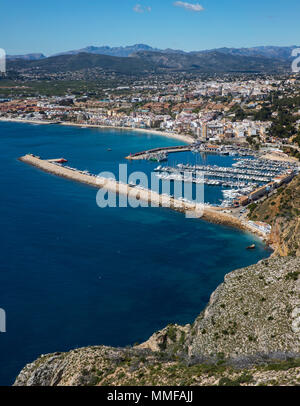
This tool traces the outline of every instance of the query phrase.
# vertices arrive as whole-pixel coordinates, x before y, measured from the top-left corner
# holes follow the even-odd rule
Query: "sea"
[[[187,219],[183,214],[165,208],[133,207],[120,208],[116,207],[99,208],[96,202],[97,189],[46,173],[18,161],[18,157],[30,153],[46,158],[67,158],[68,165],[97,174],[107,170],[118,177],[119,164],[128,164],[128,172],[141,171],[150,174],[158,164],[146,161],[127,162],[124,157],[132,153],[162,146],[183,145],[182,141],[153,134],[123,130],[95,129],[56,125],[36,125],[7,122],[0,122],[1,243],[0,248],[0,308],[6,312],[6,333],[0,333],[0,385],[11,385],[22,368],[42,354],[71,350],[78,347],[94,345],[125,346],[143,342],[156,331],[171,323],[185,324],[192,322],[208,303],[211,294],[230,271],[253,264],[271,254],[271,250],[254,235],[235,229],[206,222],[200,219]],[[234,158],[215,155],[197,156],[189,152],[170,155],[168,166],[181,162],[202,163],[231,166]],[[221,190],[209,186],[205,191],[205,200],[215,205],[221,197]],[[256,243],[256,250],[246,250],[247,246]]]

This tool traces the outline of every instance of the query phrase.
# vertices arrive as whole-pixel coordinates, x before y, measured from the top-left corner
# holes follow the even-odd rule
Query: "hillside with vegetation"
[[[289,63],[282,60],[272,59],[261,56],[251,56],[229,55],[214,51],[203,53],[186,54],[180,53],[164,53],[144,51],[140,51],[132,54],[130,57],[119,57],[107,55],[91,54],[84,52],[77,54],[59,55],[37,60],[27,60],[21,59],[8,61],[8,73],[24,71],[33,72],[37,74],[85,71],[96,69],[106,72],[129,75],[135,74],[164,73],[169,71],[174,72],[178,71],[185,72],[211,73],[224,72],[266,72],[270,73],[279,72],[286,72],[289,68]]]
[[[73,55],[61,55],[33,61],[20,60],[12,61],[8,61],[8,71],[33,70],[37,72],[49,73],[72,72],[94,69],[98,69],[109,72],[114,72],[120,74],[142,74],[154,70],[154,66],[147,61],[140,60],[135,58],[123,58],[106,55],[102,55],[83,53]]]
[[[228,366],[221,357],[216,364],[188,364],[177,360],[167,355],[158,355],[146,350],[130,349],[120,349],[109,347],[87,347],[65,353],[56,353],[43,356],[34,363],[27,366],[18,377],[15,386],[146,386],[192,386],[269,386],[286,385],[290,386],[299,385],[300,359],[274,360],[270,363],[253,366],[246,369]]]
[[[157,52],[161,53],[188,54],[192,55],[193,54],[205,53],[213,51],[229,55],[237,56],[266,57],[272,59],[291,60],[293,59],[292,52],[295,49],[300,47],[298,46],[288,46],[284,47],[276,46],[261,46],[249,48],[221,48],[210,50],[186,52],[182,50],[172,49],[160,49],[154,48],[146,44],[133,44],[135,45],[113,47],[107,46],[88,46],[84,48],[62,52],[50,56],[67,55],[74,55],[85,52],[85,53],[106,55],[120,57],[128,57],[137,52],[144,51]],[[9,55],[8,59],[40,59],[46,57],[41,53],[39,54],[15,55]]]
[[[217,51],[213,51],[185,54],[176,54],[141,51],[131,56],[153,64],[158,67],[170,70],[192,72],[194,71],[212,73],[213,72],[269,72],[283,72],[288,70],[288,63],[285,61],[276,59],[272,59],[261,56],[248,56],[225,54]]]
[[[250,205],[250,212],[249,216],[251,220],[266,222],[272,226],[272,232],[269,240],[275,249],[275,254],[286,256],[290,255],[295,256],[300,256],[300,175],[297,175],[290,184],[285,187],[280,188],[271,196],[259,203]]]

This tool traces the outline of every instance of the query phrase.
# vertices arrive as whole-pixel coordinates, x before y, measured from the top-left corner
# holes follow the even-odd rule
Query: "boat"
[[[247,250],[253,250],[257,247],[255,246],[257,245],[253,244],[249,246],[248,245]]]
[[[149,161],[156,162],[164,162],[168,160],[168,154],[166,152],[162,152],[162,153],[153,154],[149,154],[147,158]]]

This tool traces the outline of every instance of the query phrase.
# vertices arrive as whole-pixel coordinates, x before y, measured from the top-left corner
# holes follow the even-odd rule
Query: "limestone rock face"
[[[164,329],[154,334],[144,343],[137,347],[144,349],[149,349],[154,352],[174,350],[180,350],[184,344],[186,339],[189,335],[191,330],[191,325],[181,326],[177,325],[169,325]]]
[[[273,258],[261,261],[255,265],[232,272],[226,276],[224,281],[211,296],[209,304],[196,320],[192,326],[188,325],[184,327],[176,325],[167,327],[156,333],[145,343],[139,347],[157,351],[169,351],[177,353],[187,353],[190,359],[204,359],[215,358],[219,356],[232,359],[257,355],[262,356],[292,354],[300,354],[300,257],[293,258]]]
[[[196,319],[186,344],[190,357],[216,355],[221,353],[230,358],[259,354],[284,353],[300,354],[300,258],[274,258],[272,259],[264,260],[253,266],[232,272],[226,276],[224,281],[211,296],[210,303],[202,314]]]
[[[66,353],[58,353],[43,355],[32,363],[25,366],[16,379],[14,386],[93,386],[98,384],[108,376],[113,375],[115,371],[122,370],[125,365],[129,368],[131,362],[139,363],[141,359],[147,359],[148,362],[152,362],[154,357],[151,353],[144,350],[106,347],[104,346],[93,346],[84,348],[76,349]]]
[[[283,188],[279,188],[274,195],[257,204],[257,206],[252,212],[250,216],[251,220],[268,222],[272,227],[272,231],[270,237],[270,242],[274,248],[274,254],[280,256],[287,256],[289,255],[300,256],[300,174],[294,178],[290,184]]]

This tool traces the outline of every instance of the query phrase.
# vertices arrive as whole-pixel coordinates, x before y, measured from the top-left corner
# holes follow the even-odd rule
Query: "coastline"
[[[134,131],[144,133],[148,133],[148,134],[164,136],[164,137],[176,139],[189,143],[193,143],[194,141],[195,140],[191,137],[187,135],[183,135],[175,133],[170,133],[162,131],[157,131],[154,129],[146,129],[130,127],[114,126],[103,125],[89,124],[82,124],[65,122],[61,122],[58,124],[66,126],[72,126],[86,128],[112,129],[122,130],[129,131]]]
[[[28,124],[45,125],[61,124],[60,123],[58,120],[57,122],[55,121],[52,122],[40,120],[28,120],[13,118],[6,118],[0,117],[0,123],[1,121],[6,122],[12,122]]]
[[[104,126],[89,124],[83,124],[63,122],[48,122],[40,120],[28,120],[4,118],[0,117],[0,121],[11,122],[17,122],[26,124],[49,125],[54,124],[66,126],[71,126],[85,128],[113,129],[129,131],[133,131],[155,135],[155,134],[170,138],[175,138],[185,142],[190,143],[194,141],[191,136],[182,135],[174,133],[168,133],[161,131],[128,127]],[[202,215],[203,220],[217,224],[221,224],[249,232],[262,240],[271,248],[274,249],[268,242],[269,236],[255,229],[249,224],[233,216],[223,212],[219,209],[207,206],[206,205]],[[52,172],[51,168],[47,168],[28,161],[24,156],[18,159],[29,164],[37,167],[49,173],[91,185],[95,187],[104,187],[99,184],[90,183],[90,179],[80,180],[75,178],[69,174],[66,177],[65,175],[56,173],[56,171]],[[116,185],[110,185],[106,183],[106,187],[110,187],[110,190],[116,191]],[[187,210],[194,210],[190,206]],[[119,189],[116,193],[122,193]],[[125,193],[125,194],[129,195],[127,190]],[[153,197],[153,191],[152,193],[152,199]],[[148,200],[147,198],[142,200]],[[182,211],[187,211],[186,209]]]
[[[110,179],[99,177],[84,173],[83,171],[69,169],[65,167],[57,165],[51,162],[32,155],[26,155],[19,158],[20,161],[35,167],[48,173],[74,181],[92,186],[99,189],[103,188],[109,191],[119,194],[138,199],[147,203],[151,203],[150,207],[163,207],[175,210],[186,214],[188,217],[199,218],[212,223],[228,226],[245,231],[249,232],[264,241],[268,246],[268,236],[232,215],[224,212],[222,210],[205,205],[184,202],[180,200],[171,197],[167,197],[151,190],[147,189],[134,188],[127,184],[124,184]]]
[[[232,215],[225,213],[219,209],[205,205],[201,218],[206,221],[232,227],[249,232],[265,242],[270,248],[274,249],[268,241],[269,240],[269,236],[255,229],[249,224]],[[168,133],[161,131],[128,127],[104,126],[89,124],[83,124],[64,122],[48,122],[40,120],[27,120],[3,118],[0,117],[0,121],[11,122],[17,122],[27,124],[46,125],[57,124],[55,125],[71,126],[85,128],[114,129],[118,130],[133,131],[144,133],[161,135],[165,137],[178,139],[187,143],[188,144],[194,141],[191,136],[182,135],[174,133]],[[90,181],[90,179],[79,179],[69,174],[66,175],[57,173],[57,171],[53,172],[53,168],[46,167],[45,165],[40,165],[27,159],[27,156],[19,158],[19,160],[43,170],[46,172],[72,180],[98,187],[99,188],[104,187],[104,179],[102,182],[96,184]],[[116,184],[109,184],[105,178],[105,187],[110,190],[129,195],[128,190],[121,191]],[[184,209],[184,210],[173,207],[178,211],[182,211],[184,212],[193,210],[193,207],[189,206]],[[177,205],[182,205],[182,202],[178,200]],[[149,201],[148,197],[141,199]],[[151,197],[153,200],[153,192],[151,192]],[[39,160],[46,163],[48,161]]]
[[[129,131],[133,131],[155,135],[163,136],[168,138],[177,139],[187,143],[188,144],[192,143],[195,141],[191,136],[180,134],[168,132],[161,131],[157,131],[154,129],[146,129],[130,127],[114,126],[103,125],[91,124],[84,124],[56,121],[58,122],[52,122],[40,120],[30,120],[16,119],[6,118],[0,117],[0,121],[7,122],[12,122],[28,124],[45,125],[57,125],[77,127],[86,128],[112,129],[118,130]]]

